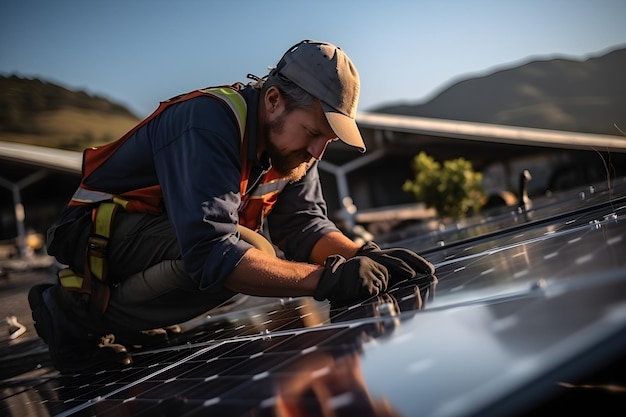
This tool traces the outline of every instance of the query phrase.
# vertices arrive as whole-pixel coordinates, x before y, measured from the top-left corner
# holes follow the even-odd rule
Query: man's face
[[[310,163],[315,159],[321,159],[328,143],[336,139],[336,136],[328,124],[320,103],[316,101],[313,109],[296,109],[286,113],[284,106],[281,106],[271,113],[267,125],[266,133],[267,152],[274,169],[281,174],[287,176],[290,181],[298,181],[305,173]]]

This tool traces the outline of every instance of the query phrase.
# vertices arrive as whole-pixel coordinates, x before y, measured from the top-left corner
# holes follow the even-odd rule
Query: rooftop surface
[[[46,346],[35,336],[25,296],[31,284],[55,280],[51,268],[12,273],[1,283],[2,313],[15,315],[28,330],[11,342],[2,338],[0,408],[2,416],[71,416],[289,416],[312,415],[410,416],[539,415],[581,405],[624,413],[626,399],[626,181],[620,180],[609,186],[600,184],[537,200],[526,210],[509,208],[428,230],[416,226],[404,228],[392,245],[413,249],[437,265],[437,277],[421,277],[397,284],[385,294],[351,305],[331,305],[308,298],[279,299],[238,296],[230,303],[182,325],[182,332],[171,336],[169,343],[147,348],[132,348],[133,365],[123,370],[111,370],[75,375],[61,375],[50,367]]]

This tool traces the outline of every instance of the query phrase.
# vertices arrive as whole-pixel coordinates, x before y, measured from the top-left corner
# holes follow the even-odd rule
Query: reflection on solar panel
[[[586,401],[588,405],[625,407],[626,377],[622,371],[626,339],[626,183],[621,182],[609,191],[599,187],[535,202],[532,211],[475,217],[434,233],[408,228],[394,245],[406,246],[428,257],[437,267],[437,279],[423,278],[400,283],[385,294],[354,305],[332,306],[308,298],[286,299],[241,298],[206,317],[182,325],[185,330],[166,346],[133,351],[133,367],[65,377],[44,369],[34,377],[25,374],[2,382],[3,415],[116,416],[299,416],[303,415],[420,416],[520,415],[560,408],[559,401]],[[606,368],[612,369],[611,379],[601,379]]]

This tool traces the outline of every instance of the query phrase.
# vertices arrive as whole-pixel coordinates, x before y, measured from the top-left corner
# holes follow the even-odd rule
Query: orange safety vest
[[[90,188],[84,183],[87,177],[112,156],[131,135],[170,106],[174,104],[200,96],[209,96],[217,99],[228,105],[237,120],[241,139],[240,156],[242,167],[240,186],[241,204],[239,210],[239,224],[255,231],[259,231],[263,224],[264,219],[268,216],[277,200],[278,195],[284,188],[289,181],[272,169],[267,172],[252,192],[246,194],[251,168],[248,162],[248,139],[245,133],[245,124],[247,113],[247,106],[245,100],[239,92],[243,84],[238,83],[231,86],[212,87],[183,94],[163,102],[154,112],[122,137],[116,141],[100,147],[85,149],[83,156],[83,170],[81,184],[70,201],[69,205],[76,206],[96,205],[103,202],[113,202],[122,206],[126,211],[156,213],[162,212],[162,192],[159,184],[115,195]]]

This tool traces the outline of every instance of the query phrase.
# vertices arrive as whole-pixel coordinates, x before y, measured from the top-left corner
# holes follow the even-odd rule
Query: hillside
[[[626,47],[583,61],[561,59],[539,60],[479,77],[465,79],[454,83],[426,103],[385,105],[373,111],[437,118],[602,134],[621,135],[617,127],[626,132],[626,85],[623,74],[626,74]],[[101,97],[90,95],[82,91],[73,91],[46,81],[9,76],[0,76],[0,140],[35,144],[71,150],[81,150],[89,146],[100,145],[120,137],[140,120],[124,107]]]
[[[520,66],[499,71],[485,76],[467,79],[455,83],[427,102],[419,104],[401,104],[384,106],[374,111],[387,113],[540,128],[603,134],[621,135],[615,125],[626,131],[626,83],[623,78],[626,73],[626,47],[583,61],[556,59],[530,62]]]
[[[117,138],[134,126],[140,120],[125,108],[100,97],[90,95],[82,91],[72,91],[58,85],[35,79],[27,79],[14,76],[0,76],[0,136],[2,140],[41,145],[72,150],[81,150],[86,147],[105,143]]]

